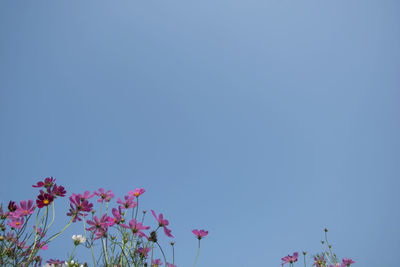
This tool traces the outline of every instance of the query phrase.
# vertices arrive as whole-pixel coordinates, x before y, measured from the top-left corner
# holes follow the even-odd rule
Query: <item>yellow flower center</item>
[[[134,194],[136,197],[140,195],[138,194],[140,193],[136,192]]]
[[[49,205],[49,200],[46,199],[42,202],[47,205],[48,203]]]
[[[20,224],[20,222],[16,222],[16,226],[19,226]]]

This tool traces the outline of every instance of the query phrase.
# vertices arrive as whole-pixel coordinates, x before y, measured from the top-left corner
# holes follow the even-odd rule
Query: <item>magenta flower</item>
[[[24,218],[22,217],[20,218],[12,218],[11,221],[8,221],[7,224],[11,227],[15,229],[21,229],[24,223]]]
[[[149,248],[137,248],[135,252],[140,255],[141,258],[146,258],[148,257],[148,253],[152,250]]]
[[[94,193],[95,195],[101,197],[98,200],[98,202],[102,202],[104,201],[109,202],[114,196],[114,195],[111,190],[109,190],[105,192],[103,188],[99,188],[99,192],[95,191]]]
[[[37,198],[36,203],[38,208],[42,208],[49,205],[53,202],[54,198],[51,194],[46,193],[41,190],[40,193]]]
[[[156,267],[161,265],[164,263],[160,260],[162,259],[156,259],[151,261],[151,265],[152,267]]]
[[[168,220],[164,220],[163,215],[161,212],[158,217],[156,215],[154,211],[155,210],[151,210],[151,211],[153,215],[157,221],[159,225],[159,227],[163,227],[164,229],[164,233],[169,237],[173,237],[171,233],[171,230],[166,227],[166,226],[170,225],[169,224]]]
[[[82,202],[91,198],[96,194],[92,194],[91,196],[90,191],[85,191],[83,195],[82,194],[78,194],[72,193],[71,197],[76,198],[74,197],[78,196]]]
[[[8,205],[8,208],[9,212],[13,212],[16,211],[17,207],[18,208],[17,204],[13,201],[10,201]]]
[[[123,201],[119,198],[118,197],[117,203],[122,205],[120,206],[124,209],[126,209],[133,208],[137,206],[137,202],[133,201],[135,196],[127,195],[123,197],[125,201]]]
[[[91,211],[93,207],[93,204],[84,199],[81,195],[72,194],[69,198],[70,202],[70,207],[69,212],[65,215],[70,216],[74,216],[73,218],[73,222],[76,222],[76,220],[81,221],[81,217],[79,216],[83,216],[87,214],[86,213]]]
[[[298,259],[298,252],[295,252],[293,255],[289,255],[285,257],[282,258],[282,266],[287,263],[293,263],[297,261]]]
[[[191,231],[193,232],[192,233],[196,235],[199,240],[208,235],[208,231],[203,230],[199,230],[195,229]]]
[[[45,237],[45,233],[43,232],[42,228],[36,228],[36,226],[33,226],[34,231],[35,229],[36,234],[40,236],[41,237]]]
[[[167,267],[177,267],[177,265],[173,265],[173,264],[167,262]]]
[[[9,214],[9,212],[5,212],[4,213],[3,208],[0,204],[0,218],[3,220],[7,218]]]
[[[85,230],[92,231],[94,234],[99,231],[106,232],[108,228],[109,220],[107,214],[105,214],[101,217],[100,221],[97,216],[95,216],[93,217],[93,221],[91,220],[87,220],[87,224],[93,226]]]
[[[342,261],[343,266],[349,266],[354,263],[356,262],[354,261],[350,258],[343,258]]]
[[[55,259],[51,259],[49,260],[45,263],[51,264],[49,265],[54,264],[54,266],[60,266],[66,262],[61,260]]]
[[[41,187],[50,188],[52,186],[56,179],[52,177],[48,177],[43,181],[39,181],[36,185],[32,185],[32,187]]]
[[[112,209],[112,213],[114,217],[115,218],[112,218],[110,217],[111,220],[109,225],[112,226],[115,224],[120,224],[122,219],[121,210],[121,205],[120,207],[119,205],[118,210],[115,208]]]
[[[18,215],[18,217],[25,216],[29,215],[33,213],[35,209],[35,205],[33,205],[33,200],[28,200],[28,202],[27,202],[24,200],[20,202],[20,205],[14,213],[16,215]]]
[[[326,261],[323,254],[322,255],[318,255],[314,257],[314,263],[311,265],[315,266],[314,265],[317,267],[324,267],[326,265]]]
[[[64,187],[62,186],[57,186],[55,183],[53,187],[49,187],[47,190],[49,194],[51,194],[55,199],[57,196],[61,197],[65,197],[66,193],[66,191]]]
[[[135,189],[133,190],[135,191],[130,191],[128,192],[131,196],[132,195],[136,197],[139,197],[141,195],[145,192],[145,189],[143,188],[137,188]]]
[[[124,224],[120,224],[125,228],[130,228],[132,232],[135,236],[137,235],[143,237],[143,236],[147,238],[149,237],[141,230],[147,230],[151,228],[149,226],[145,226],[141,223],[139,223],[134,219],[133,219],[129,221],[129,226],[128,226]]]

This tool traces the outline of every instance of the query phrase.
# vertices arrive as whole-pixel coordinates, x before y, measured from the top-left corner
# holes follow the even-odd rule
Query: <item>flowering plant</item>
[[[333,253],[331,245],[328,240],[327,235],[328,230],[325,228],[324,233],[325,231],[325,240],[321,241],[322,245],[326,245],[322,253],[316,254],[313,258],[313,262],[312,266],[321,267],[347,267],[352,266],[350,265],[356,262],[349,258],[343,258],[341,262],[335,253]],[[295,262],[297,262],[299,254],[298,252],[294,252],[293,255],[289,255],[282,258],[282,264],[281,262],[282,267],[286,264],[288,264],[293,267]],[[307,252],[303,251],[304,261],[304,266],[307,267],[306,260],[306,256]]]
[[[83,235],[72,235],[73,247],[68,260],[50,259],[46,262],[45,267],[68,266],[88,266],[88,263],[79,263],[74,257],[74,253],[78,246],[90,249],[94,266],[120,267],[129,266],[141,267],[145,266],[158,267],[156,266],[176,267],[174,253],[174,241],[170,242],[172,250],[172,260],[168,262],[164,252],[158,240],[159,231],[161,227],[168,238],[173,238],[172,231],[169,227],[169,221],[165,219],[162,213],[157,214],[151,209],[156,225],[153,230],[150,226],[144,224],[145,210],[139,213],[139,197],[146,192],[144,188],[135,188],[122,198],[118,198],[116,207],[109,206],[115,194],[110,190],[105,190],[101,188],[94,192],[86,191],[82,194],[72,193],[69,199],[69,210],[66,214],[69,218],[69,222],[61,229],[50,235],[50,230],[55,218],[54,203],[57,198],[66,196],[65,187],[56,185],[54,177],[48,177],[32,186],[40,189],[34,206],[33,200],[23,201],[18,204],[10,200],[6,212],[0,205],[0,266],[41,266],[43,261],[39,251],[48,249],[50,242],[62,234],[71,224],[81,222],[83,227]],[[196,264],[200,248],[200,240],[209,233],[204,230],[192,230],[199,242],[194,267]],[[100,243],[102,248],[100,254],[96,258],[93,246],[96,242]],[[100,206],[98,212],[94,208],[94,204],[89,200],[95,196],[98,197],[97,202]],[[163,259],[154,257],[156,253],[161,253]],[[33,224],[30,229],[29,224]]]

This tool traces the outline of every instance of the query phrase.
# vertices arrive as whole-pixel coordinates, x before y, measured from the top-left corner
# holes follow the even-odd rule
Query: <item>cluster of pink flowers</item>
[[[73,235],[73,249],[68,260],[50,259],[45,266],[77,266],[78,262],[73,258],[75,250],[81,244],[90,250],[93,260],[93,266],[159,266],[176,267],[174,256],[174,241],[170,242],[173,256],[172,261],[168,262],[159,242],[157,232],[162,228],[166,238],[174,238],[169,222],[162,213],[157,214],[153,209],[151,212],[155,220],[155,225],[152,231],[151,226],[144,223],[146,211],[139,212],[139,199],[146,191],[142,188],[137,188],[128,192],[123,198],[117,198],[115,207],[109,207],[115,196],[112,191],[101,188],[94,192],[86,191],[82,194],[72,193],[69,197],[69,209],[66,214],[70,219],[67,225],[61,230],[47,237],[55,216],[54,211],[54,202],[56,198],[66,196],[65,187],[56,185],[54,177],[48,177],[32,186],[40,189],[36,199],[36,206],[33,199],[22,201],[18,204],[12,201],[9,202],[7,212],[0,206],[1,227],[0,238],[0,265],[27,266],[41,266],[43,260],[39,254],[40,250],[47,249],[50,242],[59,236],[73,223],[82,222],[84,227],[84,235]],[[209,234],[204,230],[192,230],[199,242],[198,253],[200,248],[200,240]],[[32,228],[33,233],[23,233],[29,230],[27,226],[30,218],[37,211],[36,219]],[[102,247],[100,258],[94,255],[94,242],[99,242]],[[99,198],[93,204],[90,200],[95,196]],[[158,254],[163,258],[152,258]],[[95,205],[100,205],[99,209],[95,210]],[[51,209],[53,213],[50,224]],[[40,212],[42,217],[38,220]],[[199,254],[197,253],[195,265]],[[87,266],[86,262],[83,266]]]
[[[356,262],[349,258],[343,258],[341,262],[337,257],[332,251],[332,246],[328,243],[327,233],[328,231],[325,227],[325,241],[322,241],[322,244],[326,244],[328,247],[327,251],[324,251],[323,253],[315,255],[313,258],[313,262],[312,266],[319,267],[349,267]],[[293,264],[298,261],[299,256],[299,252],[294,252],[293,255],[288,255],[282,258],[282,264],[281,262],[282,267],[286,264],[289,264],[291,267],[295,265]],[[303,251],[304,261],[304,266],[306,266],[306,256],[307,252]]]

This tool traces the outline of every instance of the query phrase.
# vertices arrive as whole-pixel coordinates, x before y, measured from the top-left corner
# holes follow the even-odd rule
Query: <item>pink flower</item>
[[[354,261],[350,258],[343,258],[342,260],[343,266],[349,266],[354,263],[356,262]]]
[[[168,220],[164,220],[163,215],[161,212],[158,217],[156,215],[154,211],[155,210],[151,210],[152,213],[155,218],[159,224],[159,227],[163,227],[164,229],[164,233],[169,237],[173,237],[171,233],[171,230],[166,227],[166,226],[170,225],[169,224]]]
[[[152,250],[149,248],[137,248],[135,252],[140,255],[141,258],[146,258],[148,257],[148,253]]]
[[[73,218],[73,222],[76,222],[76,220],[81,221],[81,217],[79,216],[83,216],[87,214],[86,213],[91,211],[93,206],[93,204],[88,202],[88,200],[86,200],[80,195],[73,194],[69,197],[70,203],[70,207],[69,212],[65,215],[70,216],[74,216]]]
[[[97,216],[95,216],[93,217],[93,221],[91,220],[87,220],[87,224],[92,226],[92,227],[85,229],[94,233],[99,232],[97,231],[105,232],[107,231],[109,224],[109,217],[105,214],[101,217],[100,221]]]
[[[65,197],[66,193],[66,191],[64,187],[62,186],[57,186],[55,183],[54,186],[52,188],[48,188],[48,193],[49,193],[54,197],[60,196],[61,197]]]
[[[13,228],[16,229],[21,229],[24,223],[24,218],[22,217],[20,218],[11,218],[11,221],[8,221],[7,224]]]
[[[173,264],[167,262],[167,267],[177,267],[177,265],[173,265]]]
[[[135,195],[133,196],[138,197],[141,195],[145,192],[145,189],[143,188],[137,188],[135,189],[133,190],[135,191],[131,191],[127,192],[131,195]]]
[[[124,196],[125,203],[124,201],[123,201],[119,198],[118,197],[117,203],[120,204],[123,209],[133,208],[137,206],[137,202],[133,201],[134,200],[134,196],[128,195]]]
[[[151,266],[154,267],[156,267],[161,265],[164,263],[160,260],[162,259],[155,259],[157,260],[152,260],[151,262]]]
[[[110,226],[113,226],[115,224],[120,224],[122,219],[121,210],[121,205],[120,207],[119,205],[118,210],[115,208],[112,209],[112,213],[114,217],[115,218],[111,218],[110,216]]]
[[[31,214],[33,213],[35,209],[35,205],[33,205],[33,200],[30,200],[27,202],[24,200],[20,202],[20,205],[14,213],[18,217],[26,216]]]
[[[149,237],[141,230],[147,230],[151,228],[149,226],[145,226],[141,223],[138,223],[135,219],[131,219],[128,226],[124,224],[120,224],[125,228],[130,228],[132,232],[135,236],[137,235],[146,237],[147,238]]]
[[[203,230],[199,230],[195,229],[191,231],[193,232],[192,233],[196,235],[199,240],[208,235],[208,231]]]
[[[323,254],[322,255],[318,255],[314,257],[314,263],[311,265],[315,266],[314,265],[317,267],[322,267],[326,265],[326,261]]]
[[[289,255],[285,257],[282,258],[282,266],[287,263],[293,263],[297,261],[298,259],[298,252],[295,252],[293,255]]]
[[[95,195],[100,197],[100,199],[98,199],[98,202],[102,202],[104,201],[109,202],[114,196],[114,195],[111,190],[108,190],[106,193],[103,188],[99,188],[99,192],[95,191],[94,193]]]
[[[41,237],[45,237],[45,233],[43,232],[42,228],[38,228],[37,230],[36,226],[33,226],[34,231],[35,229],[36,234],[40,236]]]
[[[32,185],[32,187],[43,187],[48,188],[52,186],[56,179],[52,177],[48,177],[43,181],[39,181],[36,185]]]

